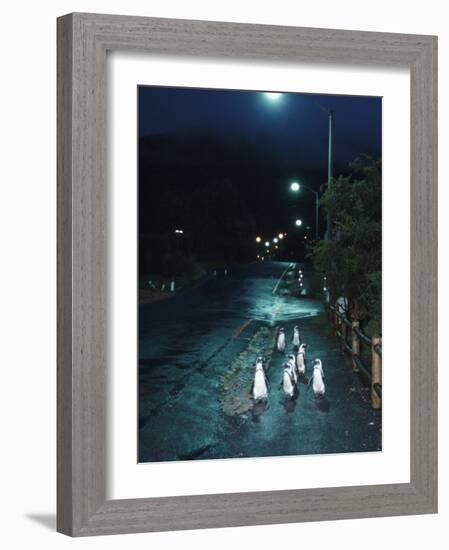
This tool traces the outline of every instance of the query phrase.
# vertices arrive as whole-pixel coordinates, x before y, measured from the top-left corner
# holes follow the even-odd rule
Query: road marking
[[[248,319],[237,329],[233,336],[235,338],[239,337],[240,335],[247,326],[253,321],[252,319]]]
[[[276,293],[279,286],[283,278],[288,271],[294,264],[292,263],[290,263],[281,275],[279,279],[273,289],[272,293],[273,295]]]

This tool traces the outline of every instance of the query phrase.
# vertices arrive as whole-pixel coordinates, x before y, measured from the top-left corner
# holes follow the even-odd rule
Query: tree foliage
[[[373,160],[368,157],[358,159],[351,164],[351,174],[345,177],[340,176],[323,195],[320,202],[323,210],[331,213],[333,224],[333,239],[317,243],[311,252],[315,270],[324,283],[332,303],[342,296],[347,299],[349,317],[363,322],[373,332],[381,333],[381,160]]]

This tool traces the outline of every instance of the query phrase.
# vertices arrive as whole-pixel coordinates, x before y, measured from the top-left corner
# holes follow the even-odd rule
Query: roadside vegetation
[[[314,293],[330,303],[335,303],[341,296],[347,300],[346,314],[350,319],[359,321],[366,332],[370,334],[381,334],[381,172],[381,161],[366,157],[356,159],[350,166],[352,172],[347,176],[340,176],[322,196],[320,203],[324,213],[330,212],[333,220],[333,239],[320,241],[310,249],[308,257],[313,263],[315,274],[312,282]]]

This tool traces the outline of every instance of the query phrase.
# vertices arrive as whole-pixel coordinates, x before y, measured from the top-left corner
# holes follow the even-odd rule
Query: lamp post
[[[299,192],[302,187],[315,195],[315,240],[318,241],[319,239],[319,196],[318,192],[311,188],[301,183],[295,182],[290,184],[290,189],[295,192]]]
[[[328,122],[329,126],[328,133],[329,131],[328,138],[328,189],[330,189],[332,185],[333,175],[333,111],[329,109],[328,114]],[[331,240],[332,236],[332,221],[330,212],[328,211],[327,215],[327,219],[326,240]]]

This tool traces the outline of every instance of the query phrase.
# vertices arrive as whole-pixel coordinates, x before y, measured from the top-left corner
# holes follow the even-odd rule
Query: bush
[[[332,304],[341,296],[346,296],[349,306],[349,316],[365,324],[369,323],[374,332],[381,333],[381,161],[364,157],[351,164],[352,175],[345,177],[339,177],[323,195],[320,202],[325,212],[330,212],[333,220],[333,240],[317,242],[310,254],[319,281],[326,277],[326,287],[330,295],[330,300]]]

